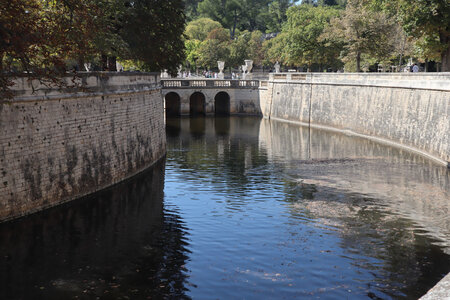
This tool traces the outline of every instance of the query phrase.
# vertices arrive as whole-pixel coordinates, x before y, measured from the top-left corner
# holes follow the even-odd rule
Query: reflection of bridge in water
[[[252,114],[260,115],[261,111],[259,104],[259,90],[260,82],[257,80],[227,80],[205,79],[167,79],[162,81],[162,94],[165,100],[165,110],[167,115],[175,116],[180,115],[198,115],[215,114],[219,115],[240,114]]]

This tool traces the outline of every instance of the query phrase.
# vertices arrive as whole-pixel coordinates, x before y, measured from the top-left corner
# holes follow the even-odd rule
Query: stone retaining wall
[[[30,82],[25,78],[19,78],[14,87],[16,97],[9,101],[0,101],[0,222],[62,203],[102,189],[140,172],[165,155],[166,144],[164,123],[163,106],[159,76],[155,74],[92,73],[83,75],[75,80],[82,88],[70,87],[60,90],[49,88],[35,81]],[[66,78],[67,82],[71,83],[73,78]]]
[[[266,87],[260,89],[261,109],[265,117],[283,120],[358,135],[414,151],[447,165],[450,159],[450,73],[404,73],[363,74],[333,73],[283,73],[271,74]]]

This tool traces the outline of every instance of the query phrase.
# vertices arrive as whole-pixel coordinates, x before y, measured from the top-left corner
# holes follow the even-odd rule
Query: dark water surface
[[[414,155],[358,138],[255,118],[178,118],[167,120],[168,157],[133,179],[97,194],[38,214],[0,225],[0,299],[252,299],[417,299],[450,271],[450,175],[448,170]]]

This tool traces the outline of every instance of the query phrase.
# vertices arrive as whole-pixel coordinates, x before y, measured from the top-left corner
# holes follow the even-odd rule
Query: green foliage
[[[251,38],[251,33],[247,31],[245,31],[239,35],[235,40],[233,40],[229,47],[229,60],[227,61],[228,65],[233,67],[237,67],[241,66],[244,62],[244,60],[249,59],[249,49],[248,45]]]
[[[385,60],[391,56],[394,51],[396,41],[392,38],[396,31],[396,25],[392,19],[382,12],[370,10],[358,0],[350,0],[345,11],[340,18],[334,18],[330,25],[321,38],[327,40],[336,44],[340,43],[344,45],[343,59],[345,63],[351,60],[355,60],[357,73],[361,70],[361,56],[365,54],[379,61]]]
[[[197,69],[197,61],[200,55],[199,48],[200,50],[201,41],[197,40],[186,40],[185,43],[185,49],[186,61],[188,66],[194,68],[192,69]]]
[[[198,3],[202,1],[200,0],[185,0],[185,13],[187,21],[192,21],[198,18],[198,14],[197,9]]]
[[[287,15],[288,19],[283,30],[285,34],[285,41],[286,41],[284,53],[281,58],[284,63],[297,66],[306,65],[309,67],[314,63],[326,65],[331,65],[337,59],[339,52],[338,43],[332,43],[326,40],[318,39],[327,27],[331,19],[337,17],[341,11],[335,8],[320,6],[316,7],[309,5],[301,5],[292,7],[288,10]]]
[[[198,6],[199,15],[210,18],[221,23],[222,25],[230,30],[230,36],[233,38],[235,34],[236,30],[240,24],[243,16],[243,6],[240,1],[236,0],[205,0],[200,2]]]
[[[42,83],[51,83],[63,84],[59,77],[67,70],[66,61],[69,57],[80,62],[94,53],[93,40],[97,31],[96,20],[94,16],[100,13],[95,1],[91,0],[79,1],[71,0],[63,1],[11,0],[9,1],[0,1],[0,97],[11,97],[12,95],[9,89],[12,85],[11,76],[17,73],[27,72],[30,78],[41,79]]]
[[[197,63],[198,65],[208,69],[217,68],[217,61],[223,61],[228,62],[230,53],[229,47],[230,41],[228,37],[225,40],[223,34],[223,29],[214,29],[210,34],[208,38],[201,43],[198,49],[198,58]]]
[[[418,41],[416,45],[420,49],[421,57],[428,59],[437,59],[438,56],[442,62],[442,67],[443,71],[450,71],[450,2],[447,0],[388,0],[371,0],[376,2],[379,7],[396,15],[407,34],[414,38]]]
[[[302,4],[306,4],[318,6],[338,6],[345,7],[347,2],[347,0],[302,0],[301,3]]]
[[[123,27],[119,33],[129,46],[130,59],[142,61],[145,71],[159,71],[166,68],[172,74],[176,74],[178,65],[184,60],[184,44],[181,38],[183,34],[185,20],[183,11],[184,7],[183,0],[139,0],[131,3],[127,9],[126,19],[122,20]]]
[[[263,47],[263,41],[262,37],[263,35],[261,31],[256,30],[256,31],[251,32],[250,41],[249,39],[248,46],[248,58],[252,60],[253,60],[253,64],[258,66],[263,65],[265,57],[265,51]]]
[[[228,42],[230,39],[226,30],[227,29],[221,28],[216,28],[218,29],[214,29],[210,32],[208,34],[207,38],[210,39],[215,39],[221,42]]]
[[[198,3],[198,12],[200,16],[207,17],[219,22],[226,28],[230,30],[230,36],[234,38],[238,30],[243,31],[247,30],[252,31],[256,30],[274,32],[281,30],[281,24],[286,18],[286,9],[291,6],[294,0],[204,0]]]
[[[186,27],[185,34],[186,35],[188,39],[195,40],[204,41],[207,37],[210,32],[214,29],[223,28],[221,24],[220,23],[209,18],[199,18],[199,19],[189,22]]]
[[[282,28],[282,24],[286,21],[287,18],[286,13],[288,8],[292,6],[292,0],[279,0],[277,1],[272,1],[269,5],[268,11],[265,16],[266,28],[266,32],[280,32]]]
[[[263,65],[272,65],[277,62],[284,63],[288,63],[287,51],[285,51],[285,46],[287,43],[287,32],[283,32],[274,38],[263,42],[263,47],[265,54],[265,58],[263,61]]]
[[[52,0],[48,1],[34,0],[10,0],[0,2],[0,92],[8,92],[12,82],[7,72],[27,72],[30,77],[61,84],[59,79],[71,66],[82,70],[84,62],[98,60],[99,56],[112,56],[111,65],[115,65],[115,56],[120,56],[122,60],[135,61],[134,66],[141,66],[141,70],[157,71],[168,68],[171,73],[176,73],[176,68],[184,59],[184,45],[182,38],[184,27],[184,0],[138,0],[131,2],[127,0],[66,0],[62,1]]]

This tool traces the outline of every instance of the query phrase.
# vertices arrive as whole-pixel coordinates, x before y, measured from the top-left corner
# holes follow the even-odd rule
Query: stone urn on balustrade
[[[224,79],[224,72],[223,74],[224,66],[225,62],[223,61],[217,61],[219,70],[218,79]]]
[[[252,75],[251,71],[253,66],[253,60],[245,60],[246,72],[245,79],[248,80],[252,80]]]

